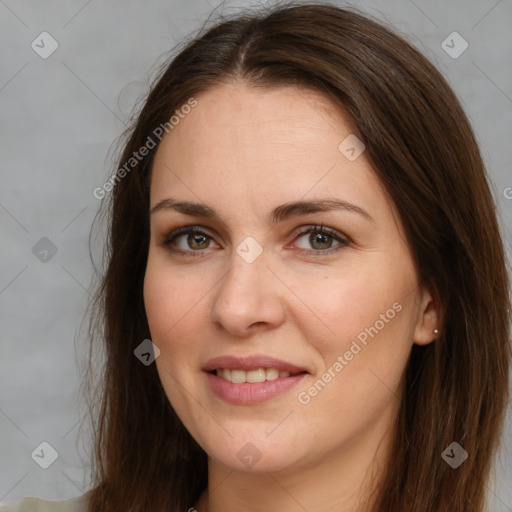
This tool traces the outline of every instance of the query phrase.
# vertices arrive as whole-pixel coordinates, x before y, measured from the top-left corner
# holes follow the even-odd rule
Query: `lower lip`
[[[274,380],[257,383],[233,383],[214,374],[206,372],[207,379],[213,391],[222,399],[234,404],[245,405],[261,403],[267,401],[288,391],[302,380],[308,374],[304,373],[283,378],[278,378]]]

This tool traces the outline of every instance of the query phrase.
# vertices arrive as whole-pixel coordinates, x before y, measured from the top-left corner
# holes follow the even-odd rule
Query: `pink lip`
[[[295,373],[306,372],[307,370],[282,360],[277,359],[269,356],[261,355],[255,355],[238,357],[236,356],[227,355],[210,359],[203,368],[203,371],[210,372],[217,369],[229,368],[230,369],[237,369],[247,371],[254,370],[260,368],[274,368],[280,371],[287,371],[292,374]]]
[[[272,381],[266,381],[259,383],[242,383],[236,384],[228,381],[211,373],[205,373],[212,391],[217,394],[220,398],[237,405],[248,405],[260,403],[271,399],[287,391],[300,382],[307,374],[302,373],[284,378],[278,378]]]
[[[208,361],[203,368],[212,391],[222,399],[234,404],[243,405],[257,404],[271,399],[286,392],[299,383],[309,372],[305,369],[285,361],[264,355],[255,355],[238,357],[228,355],[214,358]],[[288,377],[280,377],[274,380],[257,383],[232,383],[210,372],[225,368],[248,371],[263,368],[273,368],[293,374]]]

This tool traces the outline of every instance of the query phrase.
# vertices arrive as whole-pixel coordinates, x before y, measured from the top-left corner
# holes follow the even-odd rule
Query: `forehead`
[[[220,84],[196,96],[197,105],[172,131],[176,144],[185,139],[191,144],[195,138],[203,144],[207,139],[210,150],[224,150],[226,145],[232,150],[264,144],[294,144],[296,152],[301,144],[307,146],[307,150],[325,151],[333,140],[331,135],[343,133],[349,134],[355,131],[348,118],[333,101],[320,91],[283,85],[271,88],[256,88],[240,82]],[[330,133],[331,137],[325,138]]]
[[[357,199],[368,208],[387,208],[385,192],[364,154],[350,162],[337,146],[356,130],[340,108],[321,92],[288,86],[268,89],[256,89],[240,83],[226,83],[195,96],[197,103],[163,139],[158,148],[154,163],[151,187],[151,205],[168,196],[182,194],[183,198],[219,204],[219,199],[236,198],[239,204],[249,204],[257,208],[269,209],[271,205],[315,196],[342,195],[346,199]]]

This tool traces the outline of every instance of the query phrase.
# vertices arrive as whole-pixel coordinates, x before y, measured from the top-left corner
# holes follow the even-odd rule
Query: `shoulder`
[[[0,512],[86,512],[89,495],[89,493],[85,493],[85,494],[65,500],[50,501],[35,497],[26,497],[16,502],[4,505],[0,505]]]

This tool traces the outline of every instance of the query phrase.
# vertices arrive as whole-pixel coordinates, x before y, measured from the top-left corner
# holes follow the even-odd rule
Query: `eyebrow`
[[[313,213],[333,211],[337,211],[341,210],[359,214],[367,220],[374,223],[376,222],[364,209],[347,201],[338,199],[327,198],[321,199],[286,203],[278,206],[269,214],[267,220],[270,225],[274,225],[290,218]],[[150,213],[152,215],[158,212],[172,209],[186,215],[212,219],[224,223],[217,212],[206,204],[187,201],[178,201],[172,198],[168,198],[160,201],[151,208]]]

